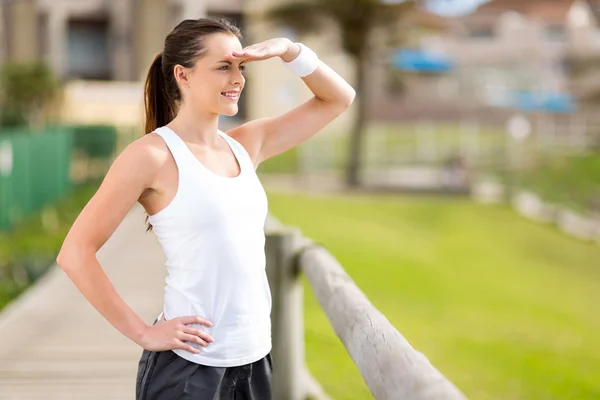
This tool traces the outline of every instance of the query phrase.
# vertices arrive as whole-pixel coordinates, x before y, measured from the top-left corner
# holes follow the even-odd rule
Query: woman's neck
[[[168,124],[170,128],[183,138],[190,142],[209,145],[210,146],[217,146],[220,140],[217,133],[218,125],[218,114],[206,114],[200,113],[196,110],[191,110],[190,108],[182,107],[175,118]]]

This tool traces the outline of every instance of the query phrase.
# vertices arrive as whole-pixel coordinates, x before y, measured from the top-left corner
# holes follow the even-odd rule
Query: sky
[[[477,8],[477,6],[488,1],[489,0],[426,0],[427,4],[428,10],[435,13],[439,15],[448,16],[454,16],[467,14]]]

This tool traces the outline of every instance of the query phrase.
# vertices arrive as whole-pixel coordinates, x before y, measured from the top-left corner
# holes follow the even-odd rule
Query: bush
[[[573,206],[583,211],[600,212],[600,156],[593,154],[582,156],[572,156],[556,159],[545,160],[540,168],[525,174],[524,181],[525,186],[537,192],[548,200],[567,205]]]
[[[45,63],[36,61],[24,63],[11,62],[3,65],[0,69],[0,88],[1,92],[0,103],[0,126],[14,126],[32,124],[41,116],[44,105],[56,92],[58,84],[51,70]]]

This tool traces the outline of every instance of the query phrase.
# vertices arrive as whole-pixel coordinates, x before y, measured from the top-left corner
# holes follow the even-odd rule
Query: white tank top
[[[271,295],[265,269],[265,244],[264,225],[268,210],[267,196],[255,172],[253,163],[244,147],[222,131],[217,132],[228,143],[241,168],[241,173],[235,177],[220,176],[207,168],[198,160],[180,137],[168,127],[164,126],[154,130],[163,138],[172,154],[178,169],[178,188],[174,199],[165,208],[148,218],[166,257],[167,276],[165,280],[163,313],[166,320],[181,316],[196,315],[207,319],[213,323],[213,328],[195,324],[191,326],[207,331],[215,340],[206,347],[187,342],[201,351],[198,355],[182,349],[173,349],[175,353],[189,361],[204,365],[221,367],[238,366],[256,361],[267,355],[271,349]]]

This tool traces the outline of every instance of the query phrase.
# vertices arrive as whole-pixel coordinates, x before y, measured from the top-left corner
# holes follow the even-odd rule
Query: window
[[[77,19],[68,21],[67,40],[67,73],[69,78],[90,79],[110,79],[112,70],[109,53],[108,36],[108,19],[88,20]]]
[[[12,24],[12,18],[9,18],[10,7],[4,4],[0,4],[0,61],[4,61],[4,57],[7,61],[10,57],[12,52],[11,44],[13,35],[12,32],[13,27]]]
[[[48,14],[45,12],[40,12],[37,17],[37,53],[40,58],[46,58],[48,51],[49,46],[48,43]]]
[[[173,28],[179,24],[182,20],[183,5],[181,3],[177,3],[173,2],[170,6],[170,17],[171,27]]]
[[[495,33],[492,27],[475,27],[468,30],[468,35],[470,38],[477,39],[492,39],[495,37]]]

